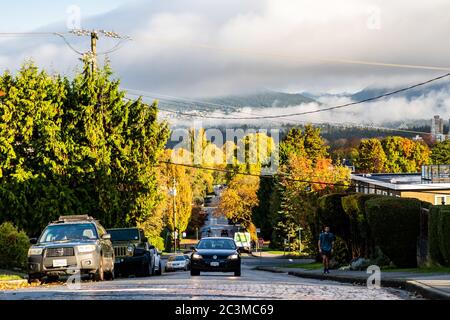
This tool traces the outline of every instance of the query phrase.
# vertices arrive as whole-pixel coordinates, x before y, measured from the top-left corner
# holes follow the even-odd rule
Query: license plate
[[[67,266],[67,259],[57,259],[53,260],[53,267],[63,267]]]
[[[219,262],[211,262],[210,265],[211,266],[215,267],[219,266]]]

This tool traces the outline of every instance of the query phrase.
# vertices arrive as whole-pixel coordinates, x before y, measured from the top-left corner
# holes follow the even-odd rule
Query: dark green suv
[[[111,236],[112,243],[114,248],[115,256],[115,269],[116,275],[128,276],[129,275],[146,276],[158,274],[161,274],[161,264],[158,253],[154,246],[150,245],[142,229],[136,228],[118,228],[114,229],[108,229],[107,231]]]
[[[62,216],[56,221],[49,224],[44,230],[39,238],[29,240],[32,244],[28,253],[28,263],[29,283],[34,279],[44,280],[56,279],[60,276],[65,275],[72,275],[77,273],[89,275],[96,280],[114,279],[114,251],[110,240],[110,236],[98,221],[86,215],[77,215],[75,216]]]

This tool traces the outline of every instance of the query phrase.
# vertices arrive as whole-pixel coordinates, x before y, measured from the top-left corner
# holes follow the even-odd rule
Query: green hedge
[[[341,199],[344,212],[348,215],[349,221],[351,240],[351,249],[353,258],[363,257],[368,258],[374,254],[374,246],[366,216],[365,207],[365,202],[376,197],[382,197],[379,195],[358,193],[346,196]]]
[[[18,231],[10,222],[5,222],[0,225],[0,268],[18,268],[25,269],[27,261],[27,254],[29,246],[29,239],[27,235],[22,231]]]
[[[433,264],[444,264],[443,256],[442,256],[440,248],[439,234],[440,212],[440,206],[432,206],[430,209],[428,221],[428,248],[430,259]]]
[[[443,206],[440,210],[438,228],[439,245],[441,256],[442,256],[444,265],[450,266],[450,206]]]
[[[376,244],[379,246],[383,253],[389,257],[397,267],[416,267],[417,263],[416,250],[419,233],[420,223],[420,200],[408,198],[388,197],[386,196],[372,199],[367,201],[365,205],[368,223]]]
[[[334,194],[331,194],[320,197],[318,201],[318,222],[321,227],[326,226],[330,226],[331,232],[341,237],[346,241],[350,233],[349,226],[349,218],[342,207],[342,203],[341,199],[347,195],[345,194],[338,193]]]
[[[332,233],[341,238],[346,243],[346,247],[350,252],[350,223],[348,215],[345,212],[342,207],[342,203],[341,199],[346,196],[346,194],[336,193],[323,196],[318,199],[317,218],[320,229],[324,226],[329,226]]]

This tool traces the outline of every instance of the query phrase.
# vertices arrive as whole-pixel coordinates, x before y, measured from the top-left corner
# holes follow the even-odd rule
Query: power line
[[[323,125],[327,124],[345,126],[350,126],[355,128],[368,129],[372,129],[386,131],[399,132],[417,134],[425,135],[429,135],[432,133],[427,132],[404,129],[398,129],[379,126],[364,125],[352,123],[336,123],[330,122],[322,123],[304,120],[285,119],[291,123]],[[235,117],[213,116],[196,114],[188,113],[170,109],[163,108],[158,106],[159,109],[166,112],[183,116],[210,119],[231,120],[242,119],[242,117]],[[157,98],[159,94],[155,93],[153,97],[145,94],[138,94],[127,92],[127,94],[136,96],[140,96],[148,98],[157,99],[163,101],[175,102],[178,103],[179,101],[177,97],[166,95],[159,95],[175,98],[173,99]],[[245,114],[254,114],[244,111],[240,111],[237,107],[220,104],[211,103],[211,105],[217,105],[223,107],[228,107],[232,108],[235,112],[239,112]],[[182,103],[186,103],[182,101],[188,101],[197,102],[205,104],[210,104],[209,102],[198,100],[190,100],[186,98],[179,98]],[[280,120],[268,118],[266,119],[270,121],[274,121],[285,124],[285,122]],[[146,92],[141,90],[127,89],[123,88],[123,90],[131,91]],[[203,111],[208,111],[210,110],[203,109]]]
[[[211,167],[206,167],[198,165],[193,165],[181,163],[177,163],[168,161],[162,161],[158,161],[167,165],[181,166],[196,169],[210,171],[214,171],[239,175],[251,176],[256,177],[268,179],[276,179],[278,176],[288,181],[295,182],[324,185],[340,187],[353,188],[359,187],[359,186],[351,183],[347,184],[342,183],[322,182],[324,181],[309,180],[297,179],[289,177],[286,173],[277,173],[273,175],[268,175],[254,174],[246,172],[242,172],[231,170],[217,168]],[[432,191],[414,190],[396,190],[390,189],[386,187],[372,186],[360,186],[374,190],[374,192],[380,191],[393,192],[397,191],[400,192],[412,192],[426,194],[438,195],[442,195],[442,193]],[[438,189],[438,186],[435,187]]]
[[[247,120],[270,119],[279,118],[283,118],[302,115],[312,114],[344,108],[364,103],[378,100],[387,97],[419,87],[442,79],[450,76],[450,73],[442,75],[404,88],[403,88],[389,92],[376,96],[353,102],[321,109],[310,111],[278,115],[273,115],[253,117],[220,117],[208,116],[208,118],[219,119]],[[193,116],[187,113],[180,113],[180,114]]]

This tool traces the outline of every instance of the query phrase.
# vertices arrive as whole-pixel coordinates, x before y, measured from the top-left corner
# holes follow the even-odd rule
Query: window
[[[450,204],[450,195],[435,195],[435,205]]]
[[[88,223],[81,223],[79,224],[67,224],[51,225],[46,228],[40,238],[39,243],[42,243],[58,241],[85,240],[90,240],[97,239],[97,232],[95,228],[94,224]]]

